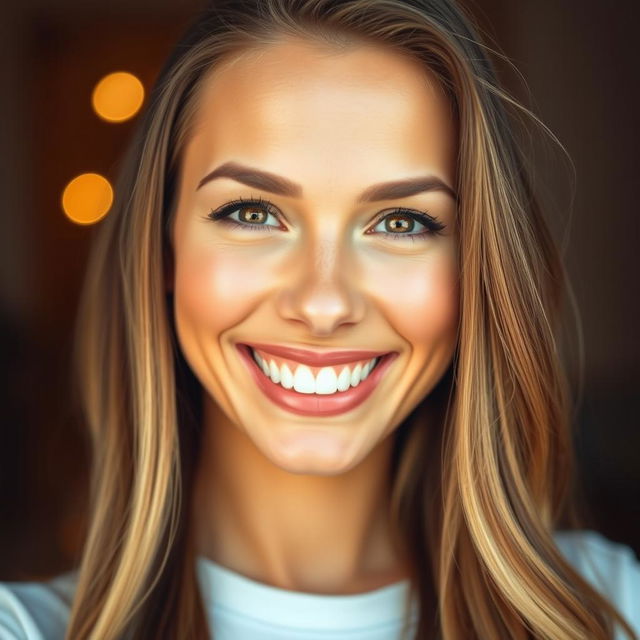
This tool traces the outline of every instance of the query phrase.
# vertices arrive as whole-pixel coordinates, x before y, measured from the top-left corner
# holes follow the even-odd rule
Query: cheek
[[[255,308],[256,303],[267,289],[269,278],[267,269],[255,269],[255,260],[251,260],[235,247],[213,244],[204,247],[186,246],[176,252],[176,269],[175,292],[176,313],[195,329],[199,328],[217,332],[237,324]]]
[[[378,273],[376,280],[379,300],[384,301],[386,314],[395,329],[417,349],[421,347],[430,350],[440,346],[448,348],[456,339],[459,310],[459,288],[457,266],[453,252],[443,252],[442,254],[402,261],[394,265],[388,265],[386,271]]]

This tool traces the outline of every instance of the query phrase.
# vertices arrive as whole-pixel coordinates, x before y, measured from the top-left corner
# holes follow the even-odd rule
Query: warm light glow
[[[98,116],[109,122],[122,122],[134,116],[140,108],[144,99],[144,88],[140,80],[131,73],[119,71],[106,75],[96,84],[92,94],[92,105]]]
[[[113,201],[113,190],[108,180],[99,174],[93,173],[85,173],[76,177],[69,182],[65,188],[62,197],[62,208],[70,220],[78,224],[92,224],[104,217],[109,210]]]

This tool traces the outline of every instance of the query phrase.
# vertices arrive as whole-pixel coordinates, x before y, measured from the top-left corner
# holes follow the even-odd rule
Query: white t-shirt
[[[320,595],[291,591],[256,582],[200,556],[197,560],[197,575],[210,626],[216,640],[396,640],[401,630],[403,609],[409,582],[405,580],[366,593],[350,595]],[[557,532],[555,538],[560,549],[571,564],[618,608],[638,634],[640,634],[640,564],[630,548],[610,541],[594,531]],[[64,635],[75,582],[75,572],[68,572],[45,582],[0,582],[0,640],[61,640]],[[414,601],[412,611],[412,632],[417,618],[417,609]],[[626,638],[619,630],[615,640]]]

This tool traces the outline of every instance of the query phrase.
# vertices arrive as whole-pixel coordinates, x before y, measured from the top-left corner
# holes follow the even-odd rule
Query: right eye
[[[207,217],[213,220],[232,227],[254,231],[261,231],[265,230],[269,232],[280,225],[275,225],[265,224],[269,216],[278,217],[276,210],[269,202],[260,198],[256,200],[246,200],[241,198],[229,203],[216,211],[212,210]],[[238,213],[238,218],[230,218],[231,214],[235,214]]]

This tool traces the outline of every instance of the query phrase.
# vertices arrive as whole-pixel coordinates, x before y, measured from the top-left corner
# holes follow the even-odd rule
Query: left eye
[[[270,215],[278,222],[277,210],[268,202],[261,199],[254,200],[236,200],[216,211],[212,210],[206,218],[237,228],[253,231],[264,231],[271,232],[278,228],[279,224],[265,224]],[[395,240],[409,237],[412,241],[417,237],[426,237],[440,234],[446,226],[429,214],[413,210],[398,208],[379,216],[375,225],[368,233],[376,231],[379,226],[384,224],[384,230],[377,230],[385,236]],[[416,233],[409,233],[405,231],[414,231],[416,222],[426,228]],[[230,217],[237,213],[239,217],[235,218]]]
[[[388,237],[396,239],[408,236],[412,241],[416,237],[436,235],[441,233],[445,226],[433,217],[425,213],[406,209],[395,209],[383,216],[375,226],[373,230],[379,225],[383,225],[383,234]],[[403,233],[403,231],[414,231],[416,222],[426,228],[418,233]],[[393,231],[388,231],[385,229],[393,229]]]

